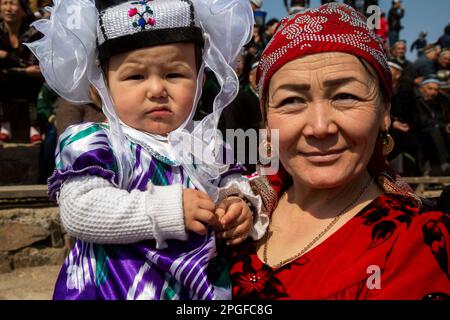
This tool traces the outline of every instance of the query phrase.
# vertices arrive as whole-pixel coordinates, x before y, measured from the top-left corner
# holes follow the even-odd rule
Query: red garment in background
[[[389,26],[388,21],[385,17],[381,17],[380,20],[380,27],[379,29],[375,28],[375,34],[381,38],[382,38],[383,42],[389,41],[388,40]]]
[[[256,242],[247,242],[239,247],[231,255],[231,274],[233,285],[233,299],[285,299],[304,300],[341,299],[345,300],[370,299],[396,300],[401,299],[448,299],[450,295],[450,272],[449,268],[450,244],[450,218],[448,214],[423,210],[419,209],[411,200],[395,195],[381,195],[344,226],[318,246],[293,262],[276,270],[264,265],[256,254]],[[379,279],[375,274],[377,270],[381,271]]]

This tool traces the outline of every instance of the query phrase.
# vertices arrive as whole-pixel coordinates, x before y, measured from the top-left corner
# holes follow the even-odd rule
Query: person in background
[[[410,48],[411,53],[412,52],[415,50],[417,50],[417,57],[419,57],[423,55],[423,51],[422,49],[426,47],[428,44],[428,42],[426,38],[427,36],[427,32],[421,31],[423,32],[420,32],[419,36],[412,44]]]
[[[252,8],[252,9],[254,12],[261,9],[263,4],[263,1],[261,0],[249,0],[251,4]]]
[[[55,167],[54,154],[56,149],[57,135],[55,125],[55,117],[54,106],[58,96],[46,83],[44,83],[39,93],[36,106],[37,112],[37,117],[40,129],[44,138],[40,148],[39,165],[39,170],[38,183],[46,184],[48,177],[50,177]]]
[[[435,64],[435,71],[434,73],[439,77],[441,81],[446,82],[450,81],[450,48],[444,48],[440,53],[438,58]]]
[[[411,62],[410,61],[406,59],[407,46],[406,41],[402,40],[399,40],[394,43],[391,47],[390,54],[391,52],[390,58],[393,60],[397,61],[397,63],[401,65],[403,69],[404,69],[408,68],[411,64]]]
[[[431,44],[421,50],[423,50],[423,55],[416,60],[406,71],[407,75],[410,79],[414,79],[413,82],[417,85],[421,83],[424,79],[426,77],[431,74],[435,74],[435,65],[438,58],[440,52],[439,48]]]
[[[241,88],[235,100],[223,111],[219,124],[219,128],[225,138],[227,137],[227,130],[242,130],[255,138],[255,141],[258,142],[259,129],[261,124],[261,113],[259,105],[259,97],[257,93],[256,74],[258,62],[256,59],[251,62],[251,67],[247,77],[246,85]],[[245,141],[245,146],[237,144],[244,142],[237,139],[233,141],[226,141],[230,144],[234,144],[234,157],[235,161],[243,164],[246,168],[248,174],[255,172],[258,159],[254,154],[250,156],[249,152],[255,151],[251,149],[250,139]]]
[[[450,175],[450,140],[448,134],[448,130],[450,123],[450,119],[448,115],[450,111],[450,103],[449,98],[439,92],[441,83],[435,76],[429,76],[421,83],[416,90],[418,124],[416,124],[423,140],[424,152],[426,156],[426,161],[430,163],[425,170],[428,171],[434,171],[435,175]],[[432,167],[436,166],[435,171]]]
[[[392,3],[391,9],[390,9],[388,14],[389,32],[389,42],[391,46],[400,39],[400,32],[403,28],[402,23],[401,25],[401,20],[404,16],[405,12],[402,5],[402,1],[400,0],[393,0]]]
[[[255,24],[253,30],[253,36],[251,40],[245,47],[245,48],[250,56],[255,57],[259,57],[264,49],[266,44],[261,34],[262,33],[262,29],[259,25]]]
[[[384,43],[388,42],[389,30],[389,25],[384,12],[382,12],[380,16],[380,28],[375,29],[375,33],[382,41]]]
[[[310,0],[283,0],[286,11],[288,15],[297,14],[295,13],[302,12],[310,7]]]
[[[416,118],[417,112],[415,96],[413,86],[402,80],[403,68],[396,60],[388,61],[392,76],[392,91],[393,93],[391,101],[391,119],[392,123],[390,132],[395,142],[392,152],[388,155],[388,159],[393,168],[401,175],[412,176],[419,176],[422,174],[421,169],[421,144],[415,129]]]
[[[443,35],[438,39],[437,44],[442,48],[450,48],[450,22],[444,29]]]
[[[279,22],[279,20],[275,18],[274,18],[267,21],[265,29],[265,37],[264,42],[265,40],[265,46],[271,40],[278,26]]]
[[[0,18],[0,141],[6,142],[11,141],[33,143],[42,141],[36,122],[36,100],[43,81],[37,60],[24,43],[31,42],[40,38],[41,34],[29,25],[35,18],[26,0],[0,0],[0,11],[2,18]]]
[[[50,16],[50,11],[47,10],[46,7],[50,7],[53,5],[53,1],[51,0],[39,0],[38,2],[39,4],[36,11],[33,11],[36,18],[41,19],[48,19]]]

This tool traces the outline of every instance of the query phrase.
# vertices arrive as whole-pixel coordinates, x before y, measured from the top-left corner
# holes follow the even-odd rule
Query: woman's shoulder
[[[411,197],[394,194],[383,194],[376,199],[357,216],[363,220],[363,224],[367,226],[377,226],[381,225],[396,229],[400,228],[403,232],[407,232],[411,230],[416,230],[418,227],[426,225],[430,220],[441,219],[449,219],[449,213],[441,210],[435,203],[425,199],[420,200]]]
[[[390,194],[386,194],[379,197],[365,210],[359,216],[362,220],[365,226],[372,228],[372,240],[380,243],[389,238],[394,239],[392,253],[398,251],[400,255],[406,256],[425,250],[432,254],[437,260],[438,264],[446,263],[450,255],[450,216],[449,212],[443,211],[435,204],[426,200],[419,202],[411,198],[399,195]]]
[[[384,289],[378,293],[372,291],[369,296],[387,299],[403,297],[410,299],[421,299],[434,292],[440,292],[448,296],[450,292],[449,280],[450,276],[449,262],[450,256],[450,218],[449,213],[441,210],[432,203],[425,201],[419,203],[413,199],[397,195],[386,194],[378,198],[368,210],[360,216],[367,225],[372,227],[372,243],[371,248],[376,247],[384,242],[389,244],[382,275],[384,283]],[[428,279],[422,282],[418,279]]]

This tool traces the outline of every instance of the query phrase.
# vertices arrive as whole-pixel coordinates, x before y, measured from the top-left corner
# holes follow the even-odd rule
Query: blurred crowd
[[[439,175],[450,175],[450,25],[444,26],[441,38],[428,40],[426,31],[421,32],[413,43],[409,44],[402,39],[402,22],[405,12],[401,0],[393,0],[389,12],[382,13],[375,32],[383,43],[389,56],[393,79],[394,93],[391,112],[393,124],[390,132],[397,144],[389,160],[399,173],[406,176]],[[85,105],[75,105],[61,98],[47,86],[40,72],[37,60],[24,44],[36,40],[41,36],[30,24],[37,19],[50,17],[50,12],[45,8],[52,5],[52,0],[0,0],[0,142],[41,143],[40,169],[40,182],[44,183],[55,167],[53,158],[58,136],[70,125],[90,121],[104,121],[99,100]],[[254,10],[255,26],[252,40],[242,51],[235,64],[235,69],[240,81],[240,91],[234,102],[223,112],[220,127],[224,134],[227,129],[259,129],[262,123],[256,79],[256,72],[259,57],[276,30],[280,20],[270,17],[270,13],[262,10],[263,0],[249,0]],[[200,120],[211,111],[212,103],[220,88],[212,72],[206,71],[206,79],[200,104],[195,119]],[[294,14],[310,7],[310,0],[270,0],[279,2],[286,7],[286,14]],[[378,0],[343,0],[346,4],[351,5],[365,15],[370,5],[378,5]],[[418,58],[411,62],[406,58],[407,49],[416,52]],[[255,168],[249,164],[249,171]],[[334,2],[329,0],[321,3]]]

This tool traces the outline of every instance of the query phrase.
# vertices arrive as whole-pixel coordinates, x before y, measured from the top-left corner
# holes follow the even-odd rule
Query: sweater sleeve
[[[107,179],[90,175],[73,177],[69,179],[62,185],[59,199],[61,222],[69,235],[88,242],[103,244],[122,244],[133,243],[154,238],[158,249],[166,248],[166,239],[187,240],[187,234],[185,229],[182,202],[182,184],[177,184],[166,186],[155,186],[150,184],[145,192],[134,190],[130,192],[114,187]]]
[[[220,185],[218,202],[230,196],[235,195],[245,199],[250,202],[254,210],[253,219],[253,226],[250,232],[250,236],[255,240],[261,239],[265,233],[269,223],[269,217],[267,213],[262,210],[262,202],[261,197],[253,192],[249,179],[241,174],[234,173],[222,178]]]

